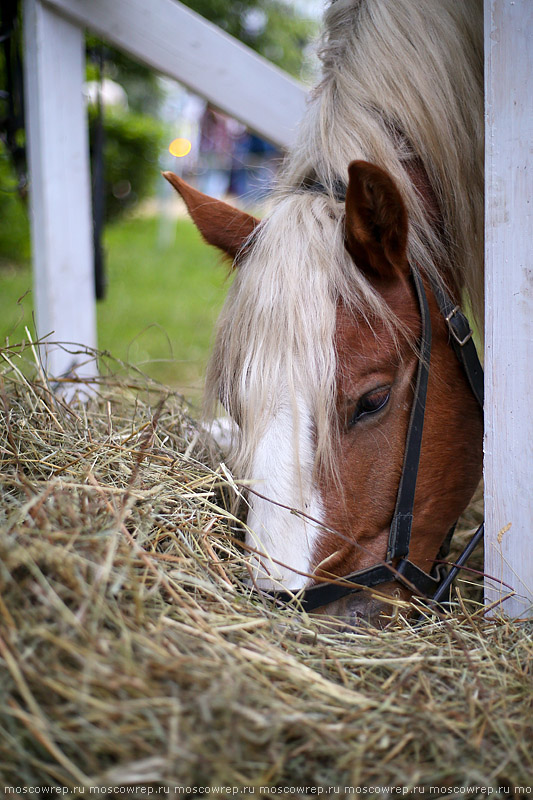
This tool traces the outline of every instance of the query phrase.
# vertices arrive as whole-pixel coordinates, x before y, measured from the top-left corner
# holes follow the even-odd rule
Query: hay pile
[[[279,792],[361,794],[363,787],[406,787],[427,798],[449,792],[452,787],[500,787],[504,797],[509,787],[531,786],[533,722],[531,716],[532,629],[526,625],[484,620],[478,603],[461,598],[451,617],[432,617],[418,627],[399,618],[386,631],[329,629],[293,609],[277,609],[249,594],[245,558],[235,542],[235,523],[224,502],[230,489],[222,468],[212,459],[180,398],[137,377],[102,378],[89,404],[70,407],[52,394],[42,379],[24,379],[15,350],[3,350],[3,376],[0,380],[0,792],[16,787],[64,787],[69,796],[110,792],[146,798],[148,790],[180,796],[182,786],[208,794],[227,790],[266,795]]]

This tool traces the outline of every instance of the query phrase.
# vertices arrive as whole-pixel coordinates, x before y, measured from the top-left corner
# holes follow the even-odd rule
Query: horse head
[[[169,172],[164,174],[183,197],[205,241],[219,248],[237,264],[237,274],[220,321],[209,379],[212,395],[220,397],[238,427],[236,470],[250,481],[246,542],[255,555],[254,581],[258,588],[299,590],[323,580],[334,580],[385,561],[403,464],[420,354],[421,314],[407,249],[409,222],[405,202],[389,172],[362,160],[349,164],[344,202],[313,191],[297,191],[283,199],[261,223],[246,213],[200,193]],[[414,503],[409,560],[428,573],[449,530],[471,498],[480,478],[482,455],[482,415],[450,343],[448,327],[438,307],[432,285],[423,274],[433,335],[425,417]],[[387,598],[409,599],[412,590],[392,577],[375,591],[354,593],[328,604],[322,611],[354,621],[363,618],[374,621],[389,608]],[[461,289],[450,275],[442,275],[450,295],[458,301]]]

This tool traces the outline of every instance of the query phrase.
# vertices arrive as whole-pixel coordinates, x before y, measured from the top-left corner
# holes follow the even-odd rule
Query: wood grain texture
[[[504,602],[500,610],[510,616],[531,616],[533,612],[533,235],[533,5],[530,0],[485,0],[486,121],[486,325],[485,364],[486,375],[485,448],[486,540],[486,572],[515,587],[516,595]],[[492,603],[509,591],[487,580],[486,603]]]
[[[175,0],[66,0],[46,0],[47,5],[81,26],[88,27],[109,42],[151,68],[180,82],[275,144],[286,148],[292,143],[297,126],[304,112],[306,92],[302,85],[266,60]]]
[[[36,0],[25,0],[24,11],[26,111],[30,181],[31,226],[37,332],[40,337],[50,334],[51,341],[73,342],[92,347],[96,347],[96,335],[87,117],[83,92],[85,76],[85,53],[83,31]],[[57,347],[43,348],[46,368],[53,377],[63,375],[86,357],[68,353]],[[84,375],[95,374],[92,365],[81,370]]]

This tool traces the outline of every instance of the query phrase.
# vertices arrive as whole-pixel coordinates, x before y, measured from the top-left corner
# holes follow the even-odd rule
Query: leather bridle
[[[409,552],[417,477],[419,466],[431,352],[432,337],[429,307],[423,281],[416,267],[410,267],[421,315],[421,331],[416,382],[405,448],[402,472],[399,484],[395,508],[390,527],[386,561],[331,581],[323,581],[306,589],[295,591],[276,591],[269,593],[273,599],[288,602],[296,599],[304,611],[311,611],[353,593],[394,581],[406,586],[417,596],[429,599],[435,603],[442,601],[448,592],[452,582],[482,537],[484,528],[480,526],[447,575],[441,578],[436,568],[427,573],[409,560]],[[484,398],[483,373],[468,320],[458,305],[454,303],[443,288],[428,278],[440,311],[446,322],[450,336],[450,343],[462,365],[473,393],[482,409]],[[454,524],[446,539],[445,546],[449,546],[455,528]]]

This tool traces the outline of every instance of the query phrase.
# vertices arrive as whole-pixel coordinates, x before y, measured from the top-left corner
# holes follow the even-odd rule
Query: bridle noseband
[[[446,576],[440,577],[435,569],[427,573],[409,560],[409,552],[416,485],[419,466],[430,363],[432,339],[430,312],[426,293],[418,268],[411,266],[411,273],[421,314],[421,332],[416,383],[405,447],[403,465],[394,512],[390,527],[386,559],[383,563],[357,571],[330,582],[324,581],[305,589],[296,591],[275,591],[268,593],[273,599],[288,602],[296,598],[303,610],[312,611],[361,590],[396,581],[410,589],[414,594],[437,603],[445,598],[453,581],[483,536],[484,528],[483,522]],[[450,336],[450,342],[464,370],[473,393],[482,409],[484,400],[483,371],[476,349],[468,320],[458,305],[453,302],[442,286],[427,277],[440,311],[446,322]],[[455,528],[454,524],[443,544],[448,548]],[[306,185],[302,188],[320,190],[321,185],[314,182],[312,186]]]

